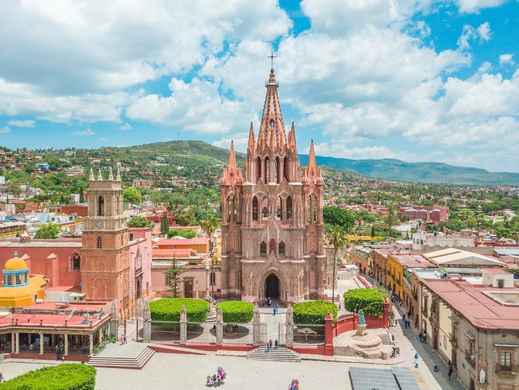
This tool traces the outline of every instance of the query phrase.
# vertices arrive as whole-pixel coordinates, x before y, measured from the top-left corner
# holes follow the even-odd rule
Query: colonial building
[[[323,223],[322,206],[323,182],[320,171],[316,164],[313,141],[310,147],[308,167],[304,168],[298,164],[295,127],[293,122],[287,138],[278,95],[278,85],[272,68],[266,86],[266,95],[258,137],[255,137],[252,123],[249,132],[247,155],[244,170],[238,168],[233,143],[230,147],[228,164],[220,181],[222,210],[222,293],[227,296],[238,297],[251,301],[261,301],[268,297],[285,302],[294,302],[323,296],[326,282],[326,262],[323,244]]]

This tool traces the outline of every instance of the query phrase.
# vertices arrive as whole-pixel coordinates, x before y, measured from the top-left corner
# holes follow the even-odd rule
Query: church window
[[[80,258],[79,254],[75,253],[72,257],[71,262],[71,267],[73,271],[80,271]]]
[[[265,257],[267,254],[267,245],[264,241],[260,243],[260,256]]]
[[[99,249],[103,248],[102,247],[102,237],[98,236],[96,242],[96,247]]]
[[[262,217],[264,218],[268,218],[269,214],[268,207],[264,206],[266,207],[263,207],[262,213]]]
[[[292,197],[290,196],[288,196],[286,200],[286,216],[287,220],[290,220],[292,217],[293,212]]]
[[[235,221],[235,198],[233,194],[230,194],[228,198],[227,205],[228,221],[229,223]]]
[[[269,182],[270,172],[270,161],[268,157],[266,157],[264,161],[264,183],[268,183]]]
[[[313,194],[311,195],[310,196],[310,223],[312,223],[314,224],[318,222],[318,205],[316,196]]]
[[[276,243],[275,239],[271,239],[269,243],[269,254],[276,253]]]
[[[274,119],[271,119],[269,123],[270,127],[270,128],[274,128],[275,124],[275,123]]]
[[[284,257],[286,254],[286,249],[285,244],[282,240],[279,244],[278,249],[278,254],[280,257]]]
[[[281,167],[280,158],[278,157],[276,157],[276,183],[278,183],[279,184],[281,180]]]
[[[259,217],[259,207],[258,200],[256,196],[253,197],[252,206],[252,215],[253,221],[258,221]]]
[[[103,212],[105,211],[104,204],[104,198],[103,196],[99,196],[98,199],[98,205],[97,203],[98,209],[97,216],[104,216],[105,213]]]
[[[289,181],[289,162],[288,157],[284,157],[283,162],[283,175],[286,181]]]
[[[259,182],[262,176],[262,162],[260,157],[257,157],[256,164],[256,182]]]
[[[281,220],[283,219],[283,199],[280,195],[280,197],[278,197],[277,206],[277,218]]]

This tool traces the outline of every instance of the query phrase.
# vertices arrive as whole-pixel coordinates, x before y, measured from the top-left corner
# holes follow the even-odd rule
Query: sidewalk
[[[401,316],[395,305],[394,308],[395,318],[397,321],[397,328],[391,328],[396,340],[400,340],[400,343],[407,343],[410,348],[412,348],[410,358],[411,364],[414,368],[414,355],[417,351],[420,357],[418,370],[428,382],[437,382],[442,390],[464,390],[464,388],[453,375],[449,381],[448,376],[448,367],[439,356],[437,351],[434,350],[429,344],[420,342],[417,336],[411,328],[404,328]],[[434,365],[438,365],[439,372],[434,373]]]

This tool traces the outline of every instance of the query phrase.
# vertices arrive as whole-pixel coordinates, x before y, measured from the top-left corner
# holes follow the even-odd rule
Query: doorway
[[[280,282],[277,276],[273,274],[271,274],[266,278],[265,283],[265,298],[269,298],[272,300],[279,300],[280,296]]]

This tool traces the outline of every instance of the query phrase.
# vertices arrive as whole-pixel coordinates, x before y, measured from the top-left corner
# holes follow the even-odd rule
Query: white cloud
[[[189,84],[174,78],[170,81],[171,96],[163,97],[156,95],[147,95],[143,96],[130,105],[126,113],[129,118],[159,123],[173,128],[205,133],[228,133],[234,130],[246,129],[249,122],[255,118],[255,111],[249,108],[244,103],[220,96],[217,83],[194,78]]]
[[[33,128],[35,124],[35,121],[33,120],[10,120],[12,121],[8,121],[8,125],[9,125],[13,127],[30,128]]]
[[[475,40],[479,41],[480,43],[487,42],[491,39],[492,32],[491,31],[490,25],[487,21],[476,28],[470,25],[464,25],[463,28],[462,33],[458,39],[458,46],[462,49],[466,49],[470,48],[471,42]]]
[[[330,142],[331,143],[326,142],[322,143],[315,144],[316,153],[321,156],[332,156],[355,159],[371,159],[394,158],[398,158],[398,154],[386,147],[377,145],[373,146],[359,147],[349,145],[344,142],[340,143]]]
[[[460,12],[465,13],[478,13],[480,9],[494,7],[502,5],[506,0],[457,0]]]
[[[6,134],[11,132],[11,129],[9,127],[5,126],[3,127],[1,127],[0,130],[0,134]]]
[[[499,59],[500,65],[514,65],[513,54],[506,53],[501,55],[500,54]]]
[[[133,126],[128,123],[125,123],[123,124],[118,128],[122,131],[127,131],[133,129]]]
[[[94,136],[95,134],[95,133],[92,129],[88,128],[87,129],[79,131],[76,132],[77,135],[85,136],[87,137]]]
[[[487,22],[485,22],[480,25],[477,30],[479,37],[481,40],[486,42],[490,40],[492,32],[491,31],[490,24]]]

